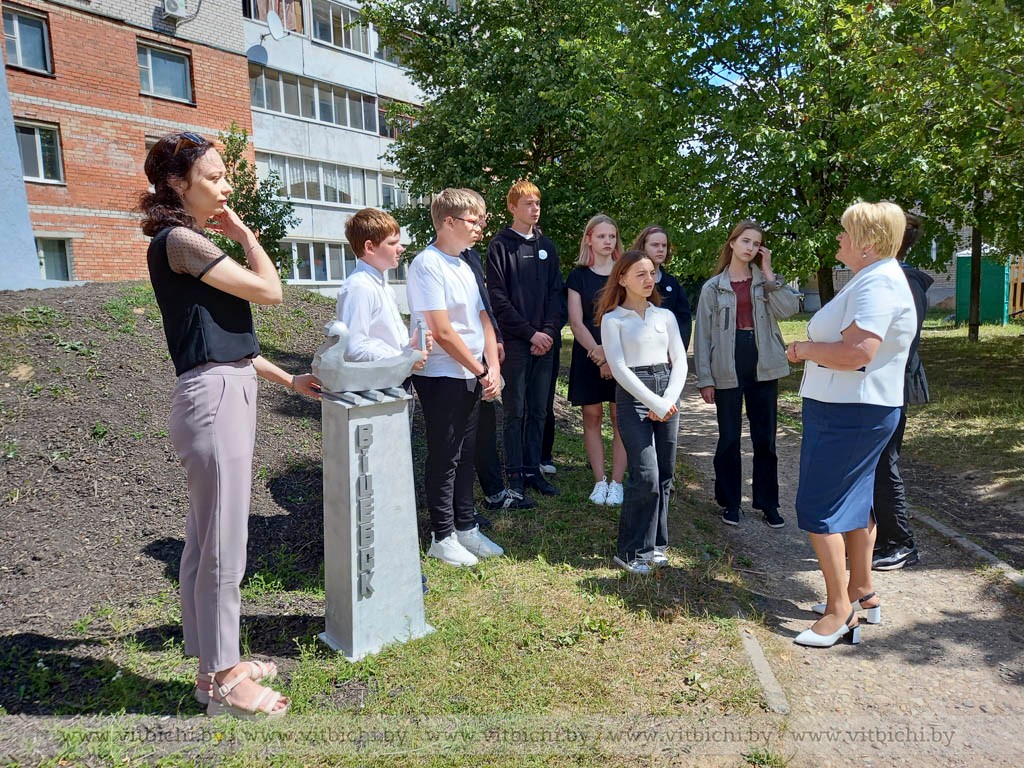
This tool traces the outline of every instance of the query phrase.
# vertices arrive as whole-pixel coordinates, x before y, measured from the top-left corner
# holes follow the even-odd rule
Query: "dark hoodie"
[[[922,328],[928,307],[927,291],[934,281],[932,277],[904,263],[900,263],[914,299],[917,316],[917,330],[911,345],[905,371],[905,404],[923,404],[929,402],[930,396],[923,364],[918,353]]]
[[[487,259],[487,286],[494,314],[506,343],[516,340],[528,343],[536,332],[541,331],[555,339],[559,337],[564,322],[562,308],[562,280],[557,250],[553,242],[535,229],[533,238],[527,238],[510,228],[504,228],[489,243]]]

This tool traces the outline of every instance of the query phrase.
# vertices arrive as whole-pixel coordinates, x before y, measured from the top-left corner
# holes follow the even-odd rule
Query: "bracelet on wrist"
[[[488,364],[484,363],[482,372],[476,375],[476,378],[478,381],[486,378],[489,372]]]

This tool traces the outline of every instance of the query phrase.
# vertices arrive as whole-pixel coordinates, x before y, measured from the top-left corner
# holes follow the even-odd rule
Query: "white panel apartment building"
[[[293,249],[294,263],[289,281],[333,296],[346,274],[355,266],[355,257],[345,242],[344,225],[356,210],[369,206],[386,208],[405,203],[406,197],[392,169],[381,160],[396,129],[384,123],[383,112],[390,101],[419,104],[423,97],[388,51],[378,50],[376,34],[368,25],[347,26],[358,19],[358,3],[329,0],[243,0],[244,30],[248,50],[253,132],[257,166],[262,174],[276,169],[301,221],[287,239]],[[271,36],[265,19],[269,10],[277,12],[290,34],[278,41]],[[404,280],[404,264],[391,279]],[[257,48],[262,43],[266,60]],[[396,291],[404,303],[404,290]]]

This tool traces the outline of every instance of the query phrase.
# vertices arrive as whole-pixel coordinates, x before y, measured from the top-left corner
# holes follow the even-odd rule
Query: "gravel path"
[[[762,597],[765,623],[754,630],[790,704],[786,736],[771,748],[798,766],[856,765],[1021,766],[1024,760],[1024,595],[919,523],[915,527],[923,560],[919,566],[876,575],[875,586],[883,601],[883,623],[862,626],[860,646],[844,644],[826,650],[793,645],[792,638],[815,620],[809,605],[824,599],[824,584],[806,534],[797,528],[794,504],[798,478],[800,434],[780,429],[778,444],[782,513],[788,523],[783,530],[770,530],[748,506],[738,528],[722,526],[722,534],[743,566],[748,588]],[[713,456],[717,434],[714,407],[703,403],[696,388],[688,387],[681,413],[680,449],[703,475],[709,498],[713,498]],[[749,504],[750,452],[743,457],[746,475],[745,504]],[[917,490],[911,485],[907,491],[912,502]]]

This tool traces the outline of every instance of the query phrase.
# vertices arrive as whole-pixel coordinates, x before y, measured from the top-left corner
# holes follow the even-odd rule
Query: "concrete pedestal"
[[[408,410],[410,396],[400,388],[355,393],[325,394],[322,400],[326,630],[319,638],[354,662],[390,643],[422,637],[433,630],[425,621],[417,530]]]

